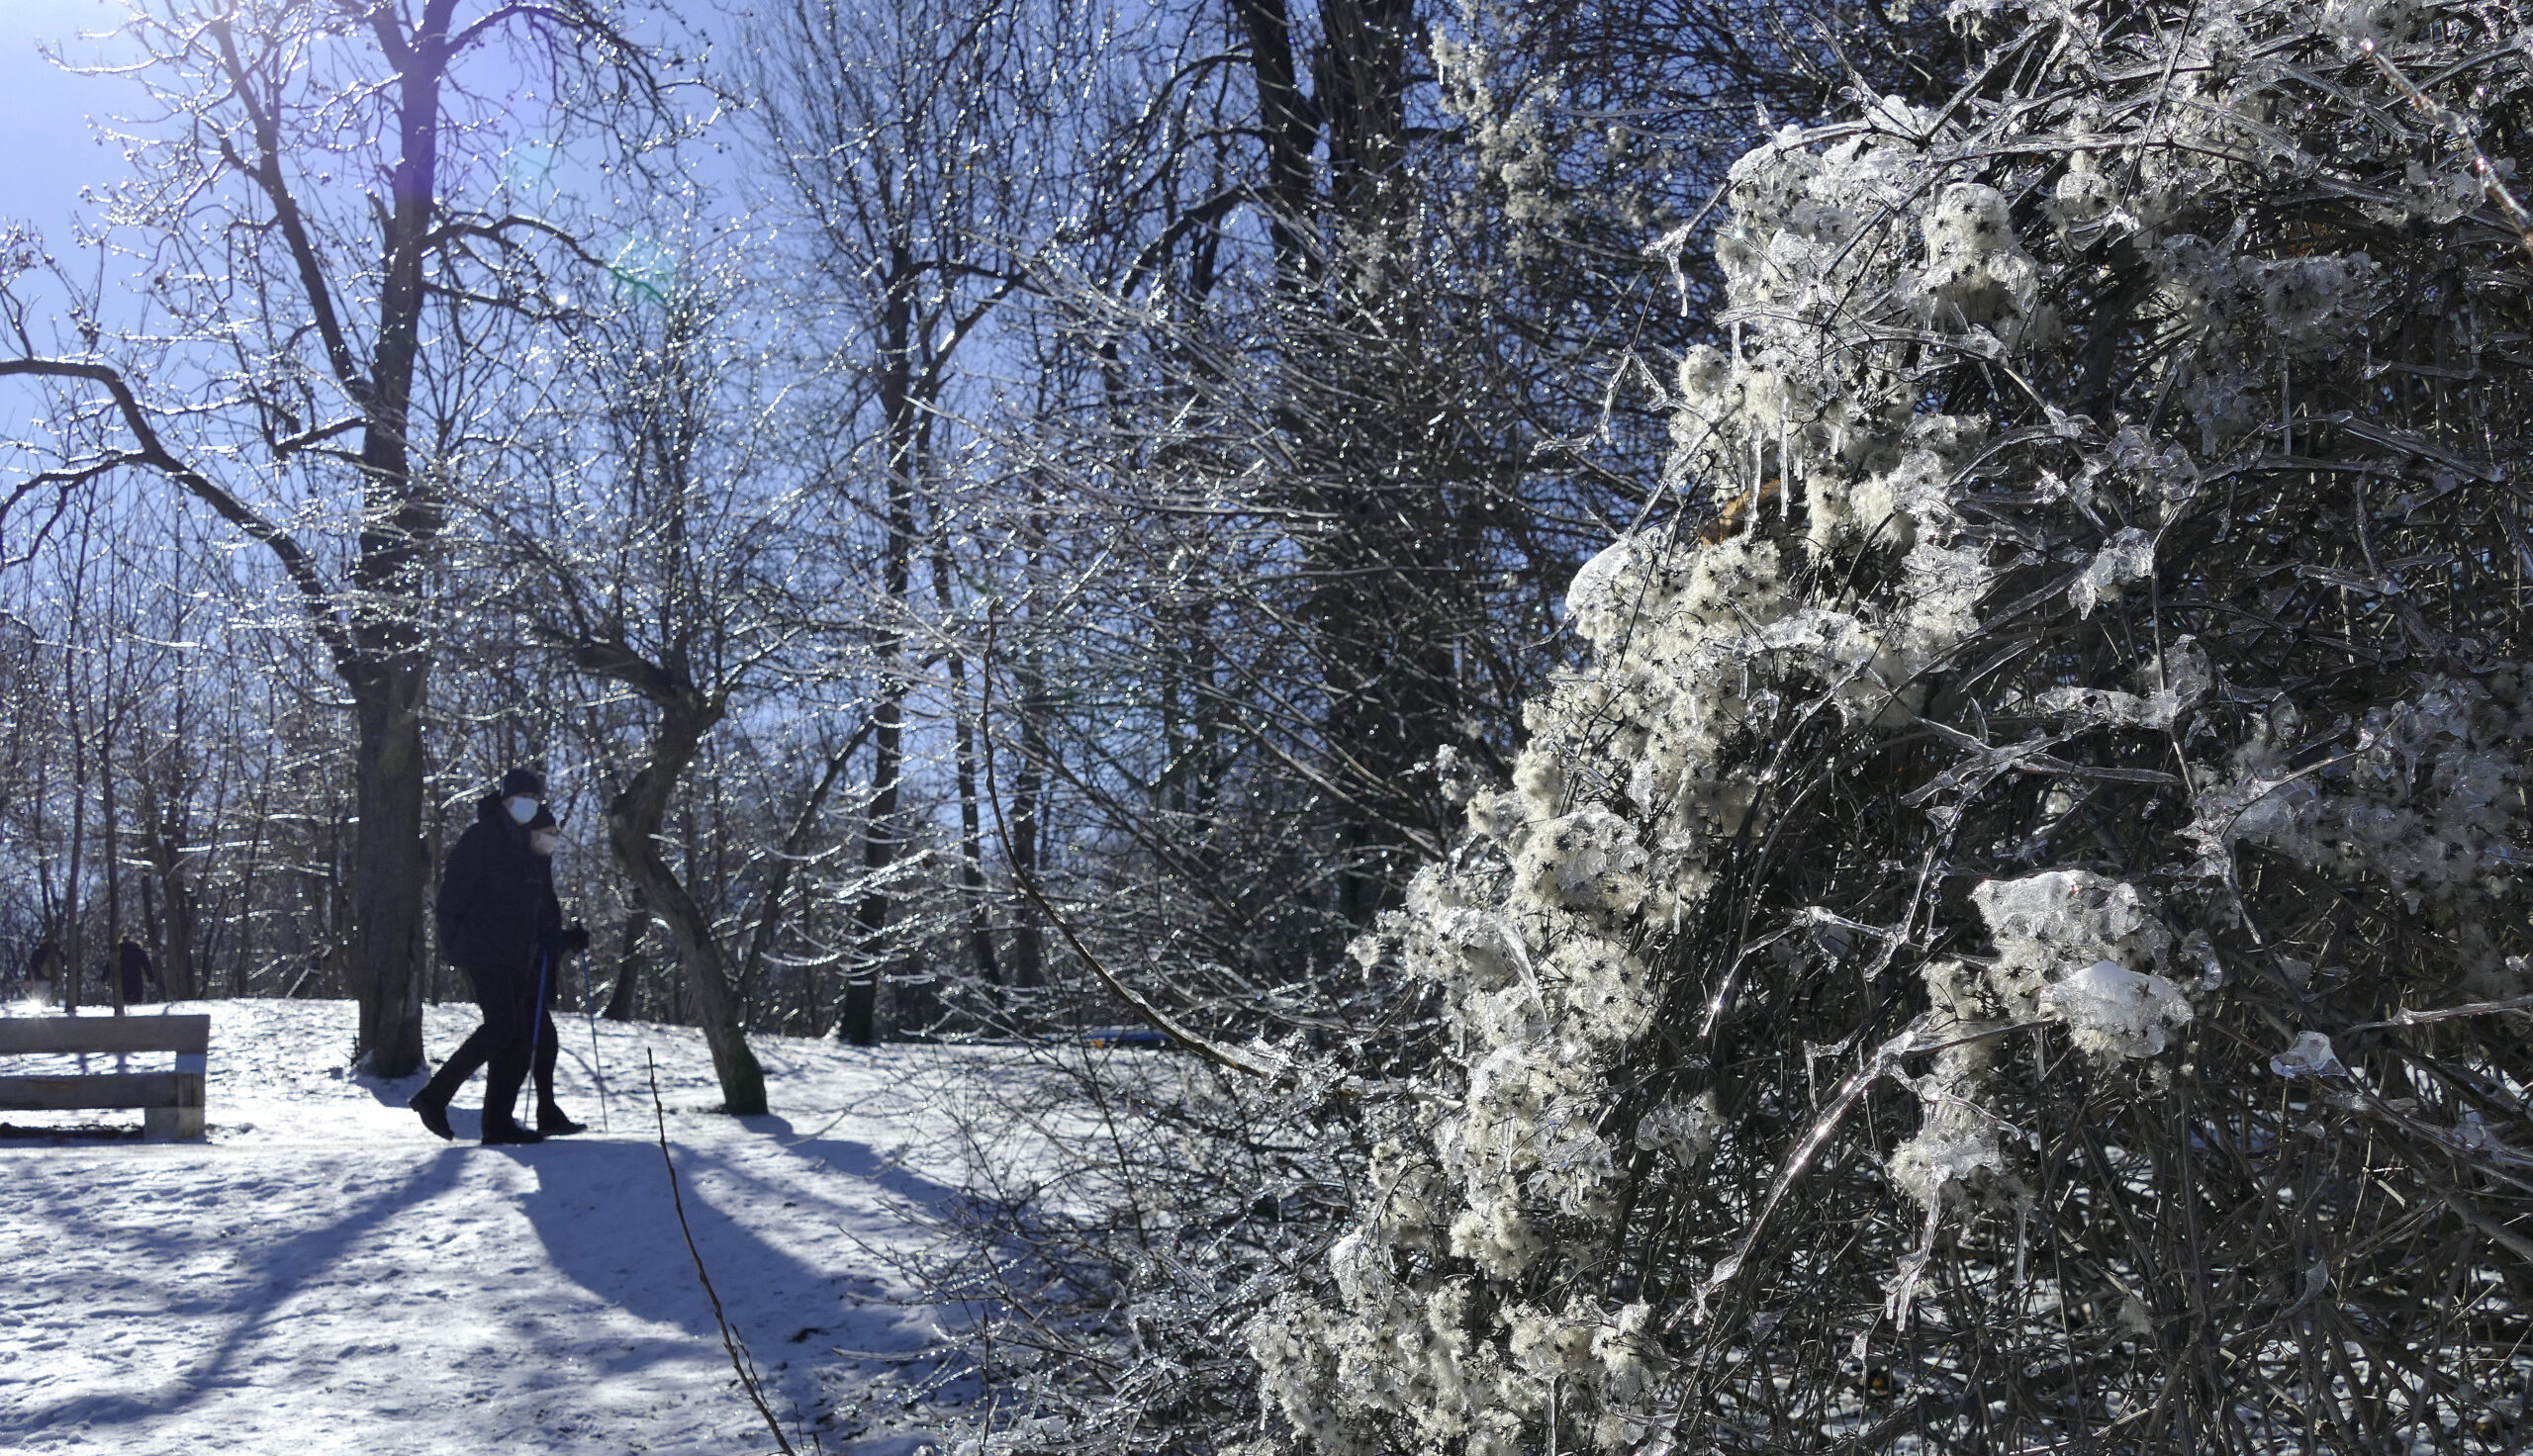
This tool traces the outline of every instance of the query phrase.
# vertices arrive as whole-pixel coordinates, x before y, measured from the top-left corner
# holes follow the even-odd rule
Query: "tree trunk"
[[[878,1042],[877,995],[891,900],[877,878],[895,862],[904,830],[897,820],[901,774],[903,705],[908,689],[904,654],[915,531],[915,492],[923,435],[915,374],[916,320],[913,297],[918,275],[910,256],[900,244],[892,257],[880,332],[878,393],[889,438],[886,521],[889,543],[883,566],[883,620],[874,644],[880,664],[880,702],[875,713],[873,779],[866,817],[864,866],[875,882],[857,908],[857,950],[847,982],[836,1035],[859,1046]]]
[[[195,968],[195,930],[196,912],[190,889],[182,878],[181,869],[168,863],[173,858],[163,853],[157,873],[162,909],[161,925],[162,970],[170,999],[193,1000],[199,996]]]
[[[126,1013],[126,988],[122,968],[121,943],[123,938],[120,868],[121,853],[117,807],[116,776],[114,757],[116,731],[120,710],[107,714],[100,758],[103,802],[107,894],[107,922],[106,935],[109,992],[114,1015],[120,1016]]]
[[[964,662],[956,653],[950,659],[951,689],[954,701],[956,773],[961,814],[961,892],[966,914],[971,958],[976,972],[989,988],[1002,985],[987,898],[987,883],[983,864],[983,838],[976,738],[980,726],[967,709]]]
[[[234,999],[246,999],[250,990],[249,959],[252,948],[249,917],[257,896],[271,820],[273,786],[271,771],[272,761],[268,754],[264,773],[252,775],[251,806],[245,816],[249,831],[247,848],[235,888],[225,897],[227,912],[216,923],[227,932],[230,945],[229,995]]]
[[[1306,610],[1306,634],[1319,667],[1327,742],[1341,747],[1346,796],[1333,805],[1341,857],[1336,908],[1349,923],[1365,924],[1390,901],[1411,841],[1434,838],[1428,807],[1409,782],[1457,718],[1449,694],[1452,619],[1424,597],[1414,575],[1433,548],[1419,527],[1449,514],[1400,419],[1416,413],[1394,398],[1394,381],[1347,376],[1358,341],[1377,339],[1398,328],[1379,284],[1329,272],[1310,242],[1332,230],[1373,236],[1395,227],[1403,199],[1393,184],[1403,149],[1413,16],[1409,0],[1332,0],[1321,7],[1321,42],[1310,54],[1311,96],[1303,96],[1286,0],[1233,0],[1233,11],[1249,40],[1249,67],[1258,102],[1280,291],[1295,309],[1294,324],[1327,330],[1326,363],[1303,366],[1328,397],[1317,412],[1280,409],[1276,425],[1304,458],[1289,500],[1307,519],[1334,525],[1302,536],[1303,572],[1315,584]],[[1324,189],[1313,147],[1325,142]]]
[[[407,658],[359,675],[351,683],[358,737],[355,759],[355,830],[351,857],[352,980],[359,1005],[359,1043],[365,1071],[382,1079],[407,1076],[422,1066],[422,984],[424,921],[422,899],[429,875],[422,833],[424,781],[421,729],[427,675],[418,660]]]
[[[603,1018],[614,1022],[626,1022],[632,1019],[639,976],[639,965],[636,955],[643,931],[650,919],[647,911],[637,908],[627,914],[621,931],[615,980],[602,1014]]]
[[[986,894],[987,884],[984,870],[982,818],[979,794],[977,736],[981,726],[970,710],[965,655],[953,649],[947,660],[950,705],[954,728],[956,785],[961,813],[960,890],[971,959],[978,977],[997,995],[1001,981]],[[936,528],[930,563],[936,601],[944,622],[952,620],[956,611],[944,511],[935,510]]]
[[[86,825],[86,760],[73,699],[74,715],[69,723],[73,740],[73,794],[68,861],[64,894],[65,919],[64,959],[56,995],[57,1003],[65,1013],[75,1013],[81,1004],[87,954],[82,897]]]
[[[658,838],[671,792],[706,733],[722,714],[718,707],[673,690],[665,703],[657,693],[668,685],[654,681],[652,697],[662,708],[644,766],[609,803],[608,820],[610,848],[645,908],[666,927],[684,967],[696,1017],[710,1049],[727,1113],[740,1116],[765,1114],[768,1107],[763,1069],[745,1043],[730,965],[704,912],[658,851]]]
[[[873,788],[866,812],[864,866],[875,877],[894,862],[902,729],[902,680],[891,677],[884,686],[884,697],[875,714]],[[886,888],[873,887],[865,893],[856,911],[857,955],[849,969],[836,1035],[856,1045],[873,1046],[878,1040],[876,1009],[883,955],[882,941],[891,903]]]
[[[1044,653],[1034,632],[1024,646],[1016,673],[1019,760],[1015,775],[1007,856],[1014,880],[1036,884],[1041,869],[1042,808],[1051,746],[1045,723],[1049,709]],[[1034,988],[1044,981],[1044,932],[1034,903],[1024,897],[1015,910],[1011,941],[1011,985]]]

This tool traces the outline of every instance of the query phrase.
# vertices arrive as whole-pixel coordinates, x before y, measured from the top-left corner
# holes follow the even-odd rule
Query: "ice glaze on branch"
[[[310,625],[327,647],[339,671],[350,657],[352,647],[337,614],[334,592],[315,561],[297,540],[202,472],[171,453],[121,373],[108,365],[71,360],[18,358],[0,360],[0,376],[79,379],[101,386],[112,396],[118,413],[140,446],[125,461],[157,472],[203,502],[248,537],[271,551],[307,606]]]

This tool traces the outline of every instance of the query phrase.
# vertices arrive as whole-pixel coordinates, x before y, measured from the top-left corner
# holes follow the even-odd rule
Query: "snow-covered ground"
[[[356,1012],[349,1002],[180,1003],[213,1016],[205,1144],[29,1136],[45,1123],[139,1126],[139,1114],[0,1115],[16,1136],[0,1138],[0,1449],[35,1451],[346,1453],[750,1452],[775,1448],[735,1380],[673,1209],[643,1074],[653,1054],[693,1236],[733,1326],[749,1345],[775,1410],[801,1451],[914,1452],[956,1386],[909,1409],[941,1312],[922,1305],[899,1262],[924,1247],[923,1213],[950,1200],[966,1175],[939,1110],[994,1051],[756,1039],[775,1114],[736,1120],[704,1111],[718,1099],[705,1047],[691,1028],[599,1024],[610,1133],[602,1133],[587,1025],[565,1022],[559,1098],[592,1132],[528,1148],[473,1144],[480,1076],[458,1100],[458,1143],[432,1138],[403,1104],[421,1078],[379,1083],[345,1073]],[[476,1021],[471,1006],[428,1011],[426,1047],[443,1056]],[[4,1057],[0,1074],[59,1069],[69,1058]]]

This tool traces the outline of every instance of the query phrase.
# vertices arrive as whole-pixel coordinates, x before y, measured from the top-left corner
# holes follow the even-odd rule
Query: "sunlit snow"
[[[419,1078],[383,1084],[344,1074],[356,1014],[351,1002],[264,1001],[179,1006],[212,1014],[207,1144],[42,1136],[41,1124],[139,1127],[139,1114],[9,1114],[0,1167],[0,1448],[32,1451],[207,1452],[741,1452],[774,1445],[740,1393],[674,1215],[642,1071],[654,1053],[689,1220],[713,1282],[799,1449],[908,1452],[927,1439],[901,1396],[931,1373],[920,1358],[940,1319],[892,1264],[921,1247],[921,1214],[944,1205],[960,1173],[935,1141],[933,1080],[993,1053],[757,1038],[778,1113],[735,1121],[702,1111],[717,1097],[700,1033],[686,1028],[600,1023],[611,1133],[602,1132],[586,1024],[568,1022],[558,1092],[591,1133],[522,1149],[473,1144],[479,1080],[457,1104],[458,1142],[436,1140],[402,1104]],[[443,1054],[474,1023],[471,1007],[430,1008],[426,1045]],[[14,1057],[2,1071],[65,1070],[74,1058]],[[957,1387],[931,1395],[932,1412],[960,1400]]]

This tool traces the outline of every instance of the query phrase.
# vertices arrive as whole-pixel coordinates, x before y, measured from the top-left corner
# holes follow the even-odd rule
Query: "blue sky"
[[[132,114],[146,104],[141,87],[116,77],[74,75],[44,57],[47,44],[73,63],[98,64],[119,59],[114,43],[78,39],[113,30],[127,13],[127,0],[0,0],[0,220],[37,227],[55,256],[67,262],[76,255],[74,217],[82,212],[81,189],[111,186],[130,174],[120,147],[100,143],[90,119]],[[737,153],[708,144],[689,149],[685,162],[692,174],[710,178],[724,189],[708,208],[726,226],[743,208],[731,191]],[[654,9],[635,7],[636,34],[660,35],[662,13],[715,32],[727,27],[722,0],[676,0]],[[566,161],[555,181],[606,211],[606,199],[617,186]],[[604,252],[642,247],[637,222],[630,233],[611,237],[604,228],[596,239]],[[40,276],[18,280],[21,295],[41,302],[50,290]],[[475,60],[473,81],[483,86],[485,63],[500,65],[508,52],[494,47]],[[532,89],[518,92],[518,105],[534,105]],[[724,148],[732,135],[726,127],[720,135]],[[0,419],[8,416],[7,401],[0,401]],[[706,104],[699,94],[690,104]]]
[[[69,244],[69,225],[82,186],[111,181],[123,174],[123,160],[117,149],[98,145],[85,118],[128,109],[137,92],[111,79],[67,75],[38,54],[39,40],[59,42],[70,54],[99,55],[101,47],[76,44],[77,33],[111,28],[123,9],[115,0],[0,0],[0,216],[37,224],[57,249]]]

